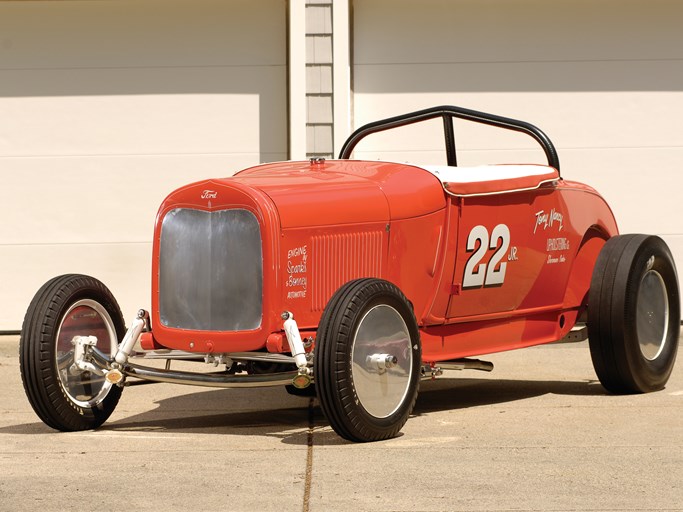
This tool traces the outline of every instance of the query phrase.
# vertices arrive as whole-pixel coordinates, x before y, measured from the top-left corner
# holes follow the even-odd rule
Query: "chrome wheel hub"
[[[75,350],[74,340],[81,336],[92,337],[96,338],[97,350],[114,357],[117,349],[117,339],[116,332],[112,319],[103,306],[95,301],[87,299],[78,301],[71,306],[64,316],[57,335],[56,344],[56,356],[57,374],[63,391],[74,404],[87,408],[91,408],[101,402],[106,396],[112,384],[102,376],[90,371],[80,370],[75,363]]]
[[[653,361],[660,355],[666,343],[669,320],[669,304],[666,287],[662,276],[655,270],[649,269],[641,280],[637,299],[636,322],[639,345],[642,355],[648,360]]]
[[[404,401],[409,390],[413,363],[410,333],[401,315],[393,307],[386,305],[378,305],[369,310],[361,320],[355,333],[352,352],[352,376],[358,401],[369,414],[377,418],[386,418],[396,412]]]

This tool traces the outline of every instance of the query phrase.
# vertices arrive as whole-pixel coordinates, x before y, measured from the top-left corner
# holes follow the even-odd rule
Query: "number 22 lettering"
[[[463,289],[468,289],[492,286],[501,286],[504,282],[507,262],[501,262],[510,245],[510,232],[508,226],[504,224],[499,224],[493,228],[490,238],[487,228],[482,225],[475,226],[468,235],[466,248],[467,252],[474,252],[467,261],[465,268],[462,285]],[[489,249],[495,250],[488,263],[481,262]],[[501,241],[500,246],[497,245]]]

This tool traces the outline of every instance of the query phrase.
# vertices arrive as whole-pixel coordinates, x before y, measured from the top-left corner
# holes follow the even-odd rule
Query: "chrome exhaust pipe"
[[[424,380],[433,380],[442,375],[444,370],[476,370],[490,372],[495,368],[492,362],[475,359],[470,359],[465,358],[449,361],[440,361],[432,365],[423,365],[421,368],[421,378]]]
[[[462,359],[447,361],[440,361],[437,363],[440,368],[444,370],[476,370],[490,372],[495,368],[492,362],[475,359],[468,359],[464,358]]]

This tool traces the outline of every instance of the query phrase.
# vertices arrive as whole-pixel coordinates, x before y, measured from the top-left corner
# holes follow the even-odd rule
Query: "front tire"
[[[348,440],[358,442],[376,441],[394,437],[406,422],[416,401],[420,379],[421,347],[417,325],[411,305],[398,288],[389,282],[377,279],[359,279],[342,286],[332,297],[322,316],[316,341],[314,370],[316,391],[322,410],[336,433]]]
[[[602,385],[612,393],[640,393],[658,390],[664,387],[672,371],[676,357],[680,327],[680,302],[677,276],[673,258],[665,242],[660,237],[636,234],[616,236],[608,240],[599,255],[594,268],[589,294],[588,315],[588,333],[591,356],[595,370]]]
[[[121,388],[111,384],[101,376],[72,367],[74,360],[74,347],[71,341],[76,336],[97,336],[97,350],[113,357],[125,332],[124,323],[118,304],[112,294],[100,281],[88,276],[71,274],[57,277],[47,282],[36,294],[25,315],[20,340],[20,369],[25,392],[33,409],[43,422],[54,429],[62,431],[75,431],[93,429],[99,426],[112,414],[121,394]]]

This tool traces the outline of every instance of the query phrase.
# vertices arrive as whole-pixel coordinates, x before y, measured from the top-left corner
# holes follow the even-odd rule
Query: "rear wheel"
[[[680,308],[678,282],[673,258],[665,242],[660,237],[634,234],[618,236],[609,239],[598,256],[593,273],[589,295],[588,332],[592,361],[599,379],[606,389],[615,393],[634,393],[654,391],[664,387],[672,371],[676,357],[680,327]]]
[[[82,275],[63,275],[48,281],[36,294],[25,315],[20,341],[20,368],[25,392],[34,410],[44,423],[57,430],[66,431],[86,430],[98,427],[110,416],[119,400],[121,389],[92,372],[80,370],[74,366],[74,346],[72,342],[75,336],[96,336],[98,350],[110,356],[114,356],[125,331],[123,319],[118,304],[109,290],[99,281],[91,277]]]
[[[346,284],[337,291],[328,304],[321,320],[316,341],[314,374],[316,391],[323,411],[334,430],[341,436],[349,440],[362,442],[386,439],[395,436],[406,422],[413,407],[418,393],[421,353],[418,329],[411,305],[398,288],[389,282],[377,279],[360,279]]]

